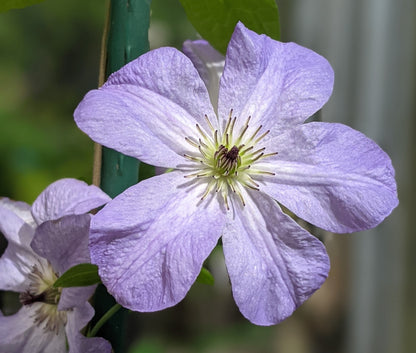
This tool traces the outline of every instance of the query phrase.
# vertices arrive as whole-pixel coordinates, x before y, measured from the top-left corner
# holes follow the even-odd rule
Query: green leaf
[[[0,12],[3,12],[12,9],[17,9],[26,7],[43,1],[45,0],[1,0],[0,3]]]
[[[198,282],[204,284],[213,285],[214,283],[214,278],[212,274],[204,267],[201,270],[201,271],[196,280]]]
[[[275,0],[180,0],[190,21],[202,37],[210,42],[211,45],[225,55],[227,46],[236,24],[239,21],[243,22],[246,27],[260,34],[265,34],[274,39],[280,40],[280,29],[278,9]]]
[[[77,287],[93,285],[102,282],[98,274],[98,267],[95,265],[87,263],[79,264],[73,267],[68,270],[61,276],[56,280],[53,286],[56,287]]]

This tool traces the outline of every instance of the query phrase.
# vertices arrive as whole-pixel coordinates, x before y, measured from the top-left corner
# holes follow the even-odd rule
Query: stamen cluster
[[[36,310],[33,318],[34,320],[34,324],[38,325],[45,323],[44,330],[53,331],[58,334],[60,330],[66,323],[66,311],[58,311],[58,305],[62,289],[53,287],[53,285],[57,278],[56,274],[49,263],[45,265],[39,263],[38,265],[34,265],[31,272],[28,276],[30,282],[28,290],[20,294],[19,298],[21,303],[24,305],[31,305],[38,302],[40,304]]]
[[[205,133],[201,127],[196,123],[196,128],[199,135],[199,138],[189,137],[185,138],[188,143],[196,149],[193,154],[185,154],[184,157],[191,161],[197,163],[191,167],[197,171],[186,177],[207,178],[207,186],[201,200],[205,199],[211,191],[220,192],[224,200],[227,209],[229,209],[228,199],[230,190],[239,197],[242,205],[246,205],[242,192],[242,187],[259,190],[259,185],[254,179],[256,175],[263,174],[273,175],[273,173],[255,168],[255,163],[260,160],[271,156],[277,154],[277,152],[265,154],[265,147],[259,148],[255,146],[269,133],[269,129],[260,135],[261,125],[250,135],[246,134],[248,130],[251,117],[248,118],[238,134],[234,133],[237,117],[232,117],[233,110],[231,110],[225,127],[223,133],[214,127],[206,114],[205,117],[210,130],[211,134]]]

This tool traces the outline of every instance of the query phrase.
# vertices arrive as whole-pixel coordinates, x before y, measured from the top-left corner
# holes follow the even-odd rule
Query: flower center
[[[39,326],[43,324],[44,331],[53,331],[57,334],[65,325],[67,320],[65,311],[58,311],[58,305],[62,289],[53,287],[53,285],[57,278],[57,276],[52,267],[49,263],[45,264],[39,263],[33,266],[32,271],[28,276],[30,281],[29,288],[19,296],[20,302],[24,305],[37,305],[37,308],[33,317],[34,319],[34,323]]]
[[[224,145],[220,145],[218,150],[215,152],[214,157],[216,160],[216,166],[222,175],[230,175],[235,174],[238,168],[238,165],[241,164],[241,159],[239,155],[239,150],[237,146],[233,146],[229,151]]]
[[[237,117],[232,117],[232,110],[231,110],[225,127],[223,133],[214,128],[209,118],[205,115],[206,120],[210,130],[208,134],[197,124],[198,138],[192,137],[185,137],[185,140],[195,149],[189,154],[185,154],[184,157],[193,162],[190,169],[195,171],[185,177],[205,178],[207,182],[207,187],[200,200],[204,200],[211,191],[220,192],[224,200],[227,209],[229,209],[228,199],[231,192],[237,195],[243,205],[245,205],[242,188],[247,188],[259,190],[259,184],[254,180],[260,175],[274,175],[274,173],[256,168],[256,164],[259,161],[277,154],[277,152],[269,153],[265,153],[265,147],[257,148],[258,144],[270,131],[260,133],[262,129],[261,125],[249,135],[247,134],[251,117],[248,118],[237,135],[235,132],[235,126]]]

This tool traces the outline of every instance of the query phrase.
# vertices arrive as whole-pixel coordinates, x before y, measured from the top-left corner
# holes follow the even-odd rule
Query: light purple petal
[[[21,230],[23,226],[29,229],[33,229],[31,224],[34,226],[33,218],[31,217],[30,210],[27,209],[28,204],[13,201],[5,198],[6,199],[0,199],[0,232],[3,233],[8,242],[13,242],[20,245],[24,247],[29,247],[30,242],[33,235],[30,231],[25,233],[22,238]]]
[[[94,310],[89,303],[84,302],[83,304],[71,311],[67,312],[67,320],[66,330],[69,347],[69,353],[111,353],[111,346],[109,342],[100,337],[88,338],[84,336],[80,333],[80,330],[87,325],[94,315]]]
[[[51,184],[42,192],[34,202],[32,206],[32,213],[34,218],[38,224],[48,220],[54,220],[70,214],[83,214],[103,205],[109,201],[110,197],[94,185],[89,185],[82,181],[68,178],[59,180]]]
[[[0,205],[0,231],[8,241],[8,245],[0,260],[0,289],[16,291],[24,291],[28,283],[27,274],[31,272],[33,265],[38,262],[38,257],[32,250],[29,245],[34,235],[34,229],[15,213],[16,209],[6,207],[3,201]]]
[[[66,216],[54,221],[49,221],[42,223],[37,229],[32,244],[32,248],[41,256],[48,259],[55,271],[61,275],[70,268],[81,263],[90,263],[90,257],[88,248],[89,236],[89,230],[91,215],[89,214]],[[64,288],[58,306],[59,310],[66,310],[72,308],[80,303],[85,302],[92,296],[96,286],[88,286],[86,287],[80,287]]]
[[[90,91],[76,109],[74,115],[78,127],[90,136],[94,141],[123,153],[137,158],[147,163],[163,167],[174,167],[178,164],[183,162],[183,154],[190,148],[184,137],[196,134],[195,124],[198,123],[208,130],[204,115],[207,114],[213,122],[215,115],[211,106],[207,90],[191,61],[184,55],[174,48],[159,48],[143,55],[112,75],[101,89]]]
[[[21,219],[26,223],[31,226],[35,227],[36,225],[31,213],[31,206],[28,204],[24,202],[19,201],[15,201],[8,198],[0,198],[0,207],[2,207],[8,209]]]
[[[251,124],[257,126],[262,125],[269,129],[280,131],[286,127],[302,123],[325,104],[331,95],[333,86],[333,71],[327,60],[309,49],[300,46],[294,43],[283,43],[275,41],[264,35],[259,35],[249,30],[240,22],[236,27],[228,46],[224,71],[220,84],[219,104],[218,108],[220,119],[227,118],[231,108],[238,118],[236,126],[243,124],[247,118],[251,115]]]
[[[187,181],[180,172],[172,172],[145,180],[127,190],[117,197],[93,217],[91,224],[90,247],[92,262],[98,265],[101,279],[109,291],[122,306],[137,311],[157,311],[176,304],[183,299],[198,275],[204,261],[215,246],[220,235],[225,221],[225,214],[216,197],[199,203],[205,185],[184,185]]]
[[[294,310],[316,291],[326,279],[329,269],[329,260],[324,247],[322,243],[298,225],[289,217],[282,212],[275,201],[258,191],[250,191],[247,195],[246,205],[241,211],[235,213],[235,219],[229,222],[226,227],[222,238],[227,269],[230,277],[234,299],[243,315],[252,322],[258,325],[272,325],[280,322],[292,314]]]
[[[35,303],[30,306],[23,306],[16,314],[9,316],[3,316],[0,312],[0,352],[9,353],[66,353],[65,336],[63,330],[57,334],[51,331],[45,331],[42,326],[34,325],[33,320],[37,306],[43,304]]]
[[[26,290],[30,282],[27,276],[32,270],[34,265],[41,260],[32,252],[13,243],[9,243],[8,247],[0,259],[0,290],[8,290],[18,292],[22,292]]]
[[[82,214],[62,217],[58,220],[44,222],[37,228],[31,245],[34,251],[41,256],[48,259],[55,271],[61,274],[70,268],[81,263],[90,263],[90,258],[88,248],[88,239],[91,214]]]
[[[91,298],[94,293],[97,286],[92,284],[91,286],[79,287],[75,287],[63,288],[58,305],[58,310],[70,310],[76,306],[80,305],[80,303],[85,303]]]
[[[270,195],[304,220],[327,230],[340,233],[357,231],[371,228],[379,224],[397,206],[398,202],[394,171],[389,157],[378,145],[361,133],[341,124],[317,123],[309,123],[290,130],[285,134],[269,141],[278,153],[271,162],[276,176],[267,178],[268,182],[261,186],[262,190]]]
[[[199,73],[207,88],[214,110],[217,111],[218,103],[219,83],[224,67],[225,57],[216,50],[205,40],[198,40],[194,41],[186,40],[183,45],[183,51],[191,60]]]

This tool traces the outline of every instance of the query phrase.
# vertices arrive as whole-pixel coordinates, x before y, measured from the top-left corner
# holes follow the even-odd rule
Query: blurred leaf
[[[201,271],[196,280],[198,282],[204,284],[213,285],[214,283],[214,278],[212,274],[207,269],[203,267],[201,270]]]
[[[180,0],[190,21],[202,37],[210,42],[211,45],[225,55],[227,46],[236,25],[238,21],[243,22],[246,27],[260,34],[263,33],[276,40],[280,40],[280,29],[278,9],[275,0]]]
[[[166,352],[166,349],[162,343],[153,339],[149,338],[142,337],[138,343],[133,345],[129,350],[129,353],[155,353]]]
[[[98,274],[98,267],[92,264],[84,263],[85,264],[80,264],[73,267],[68,270],[61,276],[57,279],[53,286],[56,287],[77,287],[93,285],[102,282]]]
[[[12,9],[17,9],[26,7],[43,1],[45,0],[1,0],[0,3],[0,12],[3,12]]]

